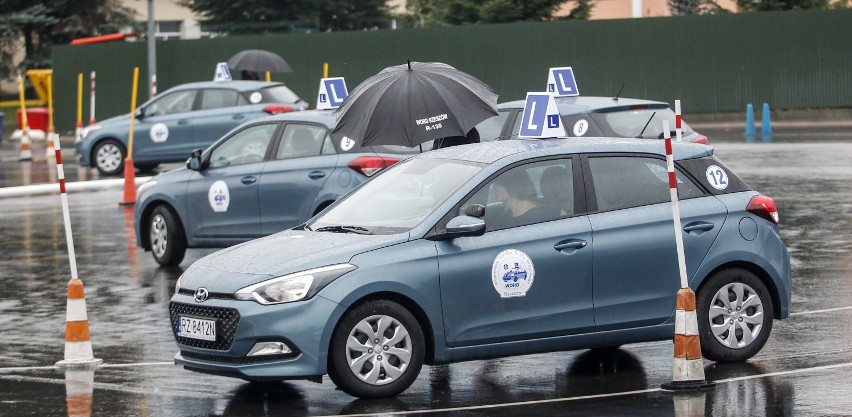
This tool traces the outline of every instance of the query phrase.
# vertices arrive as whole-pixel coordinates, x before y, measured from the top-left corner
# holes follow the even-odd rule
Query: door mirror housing
[[[202,158],[201,160],[202,153],[202,149],[196,149],[192,151],[191,155],[187,161],[187,168],[191,170],[198,171],[202,170]]]
[[[462,215],[453,218],[446,224],[446,233],[440,234],[433,237],[429,240],[447,240],[459,237],[472,236],[480,236],[484,234],[486,230],[486,225],[483,219],[466,215]]]
[[[144,118],[144,112],[143,108],[140,107],[135,110],[135,118],[140,120]]]

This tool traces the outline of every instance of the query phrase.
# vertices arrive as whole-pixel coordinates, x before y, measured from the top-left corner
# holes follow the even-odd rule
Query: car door
[[[680,281],[666,164],[664,159],[652,156],[635,155],[631,156],[599,156],[585,158],[584,168],[591,183],[587,183],[589,195],[590,216],[595,251],[594,270],[594,295],[596,330],[600,331],[658,324],[669,318],[674,310],[676,293],[680,285]],[[690,278],[703,260],[717,236],[727,215],[726,207],[716,198],[707,194],[687,176],[677,171],[679,200],[687,273]]]
[[[207,88],[199,90],[199,102],[193,115],[194,135],[195,142],[194,147],[203,149],[208,147],[228,132],[248,119],[249,108],[248,104],[237,90],[225,88]]]
[[[332,175],[336,168],[338,156],[334,150],[329,130],[325,125],[291,122],[285,125],[274,155],[266,165],[259,185],[260,191],[260,211],[262,222],[262,229],[265,234],[274,233],[297,225],[314,215],[316,197],[325,183]]]
[[[275,137],[279,124],[271,122],[254,124],[243,128],[218,144],[210,151],[206,168],[192,174],[187,189],[187,207],[191,214],[188,216],[191,233],[198,239],[244,239],[262,236],[258,190],[269,147]]]
[[[459,213],[471,212],[469,207],[483,206],[487,232],[482,236],[458,238],[437,243],[443,317],[447,345],[453,347],[504,342],[585,332],[594,329],[592,297],[592,269],[593,255],[591,229],[588,219],[584,214],[576,214],[574,193],[575,163],[570,159],[557,159],[521,165],[501,173],[460,205]],[[498,198],[497,183],[513,184],[535,196],[541,215],[538,221],[515,223],[504,221],[511,212]],[[556,198],[547,194],[555,189]]]
[[[193,134],[193,108],[198,90],[194,89],[188,89],[171,92],[158,97],[141,109],[141,115],[135,122],[134,133],[133,160],[167,162],[185,160],[195,148]]]

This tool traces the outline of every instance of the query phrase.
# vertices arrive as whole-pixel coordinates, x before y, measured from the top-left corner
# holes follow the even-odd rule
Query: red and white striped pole
[[[677,142],[682,142],[682,121],[681,104],[680,100],[675,100],[675,114],[676,136]]]
[[[705,381],[698,328],[695,293],[689,288],[685,260],[683,239],[678,197],[677,180],[674,168],[672,144],[668,121],[662,121],[665,138],[665,148],[672,208],[676,246],[681,287],[677,294],[676,303],[673,372],[673,382],[662,384],[662,388],[668,390],[694,390],[714,387],[715,383]]]
[[[156,74],[152,75],[151,76],[151,93],[150,98],[154,98],[156,96],[157,92],[157,87]]]
[[[96,74],[93,70],[90,74],[90,118],[89,125],[92,125],[96,123],[95,112],[95,98],[96,78]]]
[[[60,188],[60,193],[71,272],[72,277],[68,284],[67,294],[66,331],[64,360],[57,362],[55,366],[67,368],[93,367],[103,363],[101,359],[94,358],[88,328],[88,324],[83,284],[78,277],[67,196],[63,164],[62,162],[59,135],[53,135],[57,176]]]

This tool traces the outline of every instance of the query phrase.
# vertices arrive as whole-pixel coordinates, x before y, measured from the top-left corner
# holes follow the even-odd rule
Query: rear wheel
[[[149,235],[151,250],[156,261],[163,266],[176,266],[183,260],[186,250],[186,240],[177,216],[167,207],[160,205],[153,210],[149,223]]]
[[[329,375],[334,383],[348,394],[362,398],[377,398],[397,395],[409,387],[417,377],[423,364],[425,355],[425,343],[422,330],[415,318],[411,313],[399,304],[388,300],[376,300],[359,305],[345,314],[331,339],[329,366]]]
[[[92,153],[92,158],[94,166],[104,175],[118,175],[122,170],[124,166],[125,153],[124,146],[116,140],[112,139],[105,139],[97,144]]]
[[[759,352],[768,339],[773,323],[773,306],[772,299],[765,285],[755,274],[743,269],[732,268],[719,271],[710,277],[697,296],[697,313],[701,346],[704,357],[717,362],[739,362],[747,360]]]

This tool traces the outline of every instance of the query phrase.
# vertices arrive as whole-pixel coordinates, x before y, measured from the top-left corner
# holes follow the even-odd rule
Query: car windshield
[[[675,121],[675,114],[670,108],[648,108],[595,114],[596,117],[603,118],[605,122],[616,135],[620,137],[652,138],[663,138],[662,121],[668,121],[670,127],[672,136],[674,136]],[[682,123],[682,133],[687,134],[692,133],[692,129],[685,123]]]
[[[260,91],[262,95],[262,103],[296,103],[300,101],[300,98],[292,91],[288,87],[281,85],[265,88]]]
[[[368,234],[390,234],[406,232],[419,224],[451,195],[482,169],[482,165],[464,161],[433,159],[415,159],[401,162],[367,182],[333,206],[330,210],[318,217],[308,224],[308,230]]]

